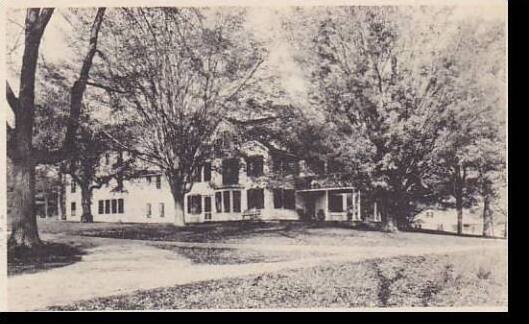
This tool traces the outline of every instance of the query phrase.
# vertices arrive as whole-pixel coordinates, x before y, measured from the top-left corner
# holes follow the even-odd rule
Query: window
[[[207,212],[211,212],[211,197],[207,196],[205,197],[204,198],[204,211]]]
[[[215,201],[216,211],[217,213],[221,213],[222,211],[222,193],[220,192],[216,192],[215,195]]]
[[[236,190],[238,191],[233,191],[233,212],[241,212],[241,191],[240,191]]]
[[[71,202],[71,216],[75,216],[76,214],[76,202]]]
[[[295,208],[295,194],[294,190],[290,189],[286,189],[284,190],[283,191],[283,196],[284,208],[294,210]]]
[[[263,160],[263,156],[257,155],[259,156],[254,156],[248,157],[247,162],[247,175],[253,177],[257,177],[263,175],[263,167],[264,163]]]
[[[147,203],[146,206],[146,217],[150,218],[152,214],[152,207],[151,203]]]
[[[224,191],[223,193],[224,211],[225,212],[230,212],[230,191]]]
[[[283,198],[282,189],[273,189],[273,194],[274,208],[277,209],[282,208],[283,206]]]
[[[238,184],[239,182],[239,163],[238,159],[232,158],[234,159],[226,159],[222,161],[222,168],[223,184],[227,185],[234,184]]]
[[[111,200],[99,200],[98,203],[98,213],[101,214],[120,213],[124,213],[124,200],[122,199],[113,199]]]
[[[105,214],[110,214],[110,200],[105,200]]]
[[[124,200],[122,199],[118,199],[118,213],[122,214],[123,212],[124,214]]]
[[[116,199],[112,199],[111,202],[112,210],[112,214],[118,213],[117,212],[117,201]]]
[[[274,189],[273,192],[274,208],[278,209],[280,208],[291,209],[295,209],[295,194],[294,190],[290,189],[285,189],[277,188],[279,189]]]
[[[159,203],[159,214],[162,219],[164,216],[164,203]]]
[[[283,171],[284,173],[297,175],[299,172],[297,161],[293,159],[283,160]]]
[[[187,209],[189,214],[200,214],[202,211],[202,197],[199,195],[189,195],[187,199],[187,203],[188,205]]]
[[[204,165],[203,169],[204,175],[204,182],[211,181],[211,164],[210,162],[206,162]]]
[[[263,209],[264,207],[264,193],[263,189],[248,189],[247,191],[248,209]]]
[[[157,189],[161,189],[161,176],[156,176],[156,187]]]
[[[147,176],[146,179],[147,183],[149,184],[153,183],[152,182],[151,176]]]
[[[339,194],[329,194],[329,211],[334,212],[343,212],[343,196]]]
[[[205,196],[204,199],[204,206],[205,216],[204,218],[208,220],[211,220],[211,197],[207,196]]]
[[[103,214],[104,212],[104,202],[103,200],[99,200],[98,203],[98,212],[99,214]]]
[[[298,161],[293,158],[282,157],[277,157],[273,159],[273,171],[277,173],[284,174],[293,174],[297,175],[299,172]]]
[[[71,182],[71,193],[75,193],[76,191],[76,187],[77,185],[75,181],[73,179]]]

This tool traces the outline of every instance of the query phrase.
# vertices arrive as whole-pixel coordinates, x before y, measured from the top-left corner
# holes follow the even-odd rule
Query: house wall
[[[421,229],[440,231],[446,232],[457,233],[457,213],[455,209],[443,210],[438,210],[428,209],[430,210],[425,210],[418,214],[414,220],[414,226]],[[463,234],[474,234],[481,235],[483,230],[483,223],[479,215],[473,215],[470,210],[466,209],[463,212]],[[428,214],[429,212],[433,213],[431,218]]]
[[[184,198],[184,211],[186,223],[199,223],[207,221],[220,221],[242,220],[244,212],[248,209],[247,190],[254,188],[262,188],[264,192],[264,208],[260,213],[260,218],[268,220],[279,219],[297,220],[299,216],[296,210],[280,209],[275,209],[273,203],[273,192],[268,187],[268,175],[271,171],[270,157],[266,147],[256,142],[248,142],[241,149],[241,153],[247,156],[256,155],[262,155],[264,159],[263,176],[257,177],[247,176],[245,159],[241,157],[239,163],[239,185],[225,186],[222,182],[222,175],[221,171],[222,159],[211,160],[212,166],[211,181],[203,181],[194,183]],[[127,222],[150,223],[175,223],[175,216],[174,203],[167,179],[161,175],[161,189],[156,188],[155,176],[151,176],[151,183],[148,183],[145,177],[139,179],[123,182],[125,192],[112,192],[115,182],[93,191],[92,206],[91,210],[96,222]],[[71,180],[69,177],[65,196],[67,210],[66,221],[80,221],[82,212],[80,187],[78,185],[75,193],[71,193]],[[233,194],[230,192],[230,212],[223,212],[217,213],[215,205],[215,193],[226,191],[239,190],[241,193],[241,212],[233,212]],[[109,199],[124,199],[124,213],[98,214],[98,200],[106,200]],[[202,212],[198,214],[188,214],[188,199],[189,195],[200,195],[202,200]],[[204,201],[207,196],[211,197],[212,208],[210,220],[205,220]],[[164,204],[164,217],[160,216],[159,207],[160,202]],[[71,214],[71,202],[76,202],[76,214]],[[150,217],[147,217],[147,206],[150,202],[152,212]],[[203,170],[201,170],[201,180],[203,180]],[[296,199],[297,208],[299,199]]]
[[[93,193],[91,210],[95,222],[119,222],[162,223],[175,223],[174,202],[169,187],[168,183],[164,177],[161,177],[161,188],[157,190],[154,176],[150,185],[145,178],[138,179],[131,181],[124,181],[124,192],[111,192],[112,188],[115,187],[116,183],[110,183],[108,187],[104,186],[100,189],[95,189]],[[81,193],[78,185],[75,193],[71,193],[71,183],[66,187],[66,209],[67,211],[66,220],[71,221],[80,221],[80,217],[82,213],[81,200]],[[98,214],[98,204],[99,200],[115,199],[124,199],[124,213],[106,214]],[[71,209],[71,202],[76,202],[76,214],[72,216]],[[164,217],[161,217],[159,210],[160,203],[164,203]],[[147,217],[147,203],[151,203],[151,217]],[[72,179],[68,179],[69,184]]]

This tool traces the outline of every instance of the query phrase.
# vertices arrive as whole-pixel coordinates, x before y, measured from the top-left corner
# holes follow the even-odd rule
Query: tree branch
[[[65,159],[71,152],[75,150],[75,137],[79,124],[78,120],[81,112],[82,102],[94,56],[97,50],[97,44],[99,32],[102,24],[106,8],[98,8],[91,30],[88,51],[83,61],[79,77],[72,87],[70,93],[70,115],[68,119],[65,139],[63,145],[60,149],[54,151],[44,150],[35,150],[34,155],[37,163],[44,164],[53,164]],[[44,9],[42,15],[44,15],[49,12]],[[46,19],[45,15],[42,19]]]
[[[6,95],[8,103],[11,109],[15,115],[16,116],[18,112],[19,108],[19,101],[18,99],[13,92],[8,81],[6,81]]]
[[[109,92],[114,92],[121,93],[123,94],[128,92],[120,90],[119,90],[106,85],[103,85],[98,83],[87,81],[87,85],[102,89],[103,89]]]

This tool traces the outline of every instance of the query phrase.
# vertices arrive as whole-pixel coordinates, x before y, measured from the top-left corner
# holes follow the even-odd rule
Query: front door
[[[310,193],[307,193],[306,197],[306,210],[305,219],[308,220],[315,220],[316,218],[316,200],[314,196]]]

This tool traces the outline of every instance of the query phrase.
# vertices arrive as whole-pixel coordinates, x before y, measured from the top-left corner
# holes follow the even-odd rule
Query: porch
[[[349,221],[353,222],[362,220],[361,196],[361,192],[354,187],[336,187],[332,188],[315,188],[299,190],[296,191],[296,199],[302,207],[306,219],[329,221]]]

